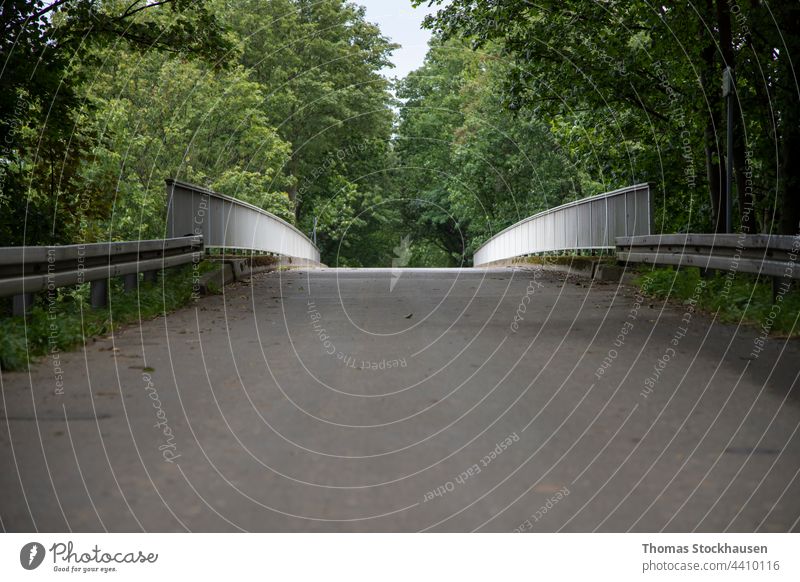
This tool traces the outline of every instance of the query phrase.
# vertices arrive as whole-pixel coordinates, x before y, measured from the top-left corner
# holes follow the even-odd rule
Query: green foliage
[[[156,284],[140,284],[138,292],[123,293],[121,281],[111,281],[109,307],[104,309],[92,309],[89,305],[89,284],[58,290],[51,304],[45,296],[39,296],[27,317],[0,318],[0,367],[3,371],[24,369],[30,361],[53,351],[65,350],[81,345],[93,337],[109,334],[116,330],[119,326],[169,313],[191,301],[195,274],[190,266],[166,271]],[[199,274],[213,268],[213,263],[205,262],[199,265]]]
[[[154,3],[114,0],[64,0],[52,2],[37,0],[10,0],[3,3],[0,12],[0,58],[4,65],[0,74],[3,90],[0,94],[0,240],[5,244],[39,244],[94,240],[99,234],[97,222],[110,216],[114,190],[93,173],[86,174],[82,164],[93,157],[97,144],[97,128],[83,123],[86,119],[80,112],[81,89],[91,77],[92,69],[74,67],[73,62],[90,57],[94,48],[122,39],[131,47],[177,51],[186,56],[214,58],[229,48],[213,15],[206,10],[204,1],[168,0]]]
[[[800,313],[800,289],[795,288],[782,295],[777,302],[773,302],[771,278],[758,279],[752,275],[738,274],[732,279],[724,272],[718,272],[712,277],[701,280],[699,269],[689,268],[676,270],[671,268],[656,268],[642,273],[637,279],[637,283],[649,296],[685,303],[696,297],[699,308],[712,314],[719,312],[718,319],[723,322],[736,324],[740,322],[761,326],[770,320],[774,320],[769,331],[793,336],[800,335],[798,320]]]
[[[82,170],[85,183],[100,184],[109,192],[116,192],[112,213],[107,223],[106,236],[121,239],[164,237],[166,209],[164,177],[171,176],[218,188],[225,193],[242,198],[287,218],[287,196],[280,190],[287,184],[280,171],[288,157],[290,146],[279,138],[262,111],[263,91],[260,85],[250,80],[249,73],[239,65],[217,70],[202,63],[152,52],[140,54],[122,45],[98,50],[81,67],[92,67],[92,82],[82,88],[86,102],[82,124],[93,128],[99,138]],[[99,68],[93,65],[96,60],[104,64]]]
[[[570,157],[599,184],[616,186],[646,181],[657,184],[658,228],[666,232],[700,231],[722,227],[719,204],[725,175],[725,105],[720,88],[723,70],[730,65],[736,72],[733,166],[735,170],[737,202],[735,221],[743,231],[797,233],[800,226],[800,169],[795,161],[800,153],[800,98],[794,75],[796,55],[800,52],[800,36],[789,33],[800,25],[800,3],[793,0],[748,3],[712,0],[703,3],[597,2],[593,0],[491,0],[429,0],[443,8],[426,23],[444,37],[469,42],[473,48],[497,47],[508,64],[499,96],[511,110],[529,112],[549,122],[557,140],[570,150]]]
[[[4,69],[0,119],[3,140],[0,155],[0,239],[5,244],[39,244],[164,237],[166,207],[164,179],[170,176],[198,183],[263,207],[310,233],[315,224],[324,261],[339,257],[351,264],[364,264],[360,239],[391,219],[375,206],[393,187],[384,170],[390,165],[394,113],[389,81],[380,72],[395,47],[365,17],[364,9],[343,0],[246,0],[241,2],[173,0],[151,3],[126,0],[68,0],[52,3],[10,0],[0,12],[0,23],[6,33],[1,54],[13,67]],[[368,265],[391,247],[365,258]],[[14,34],[25,42],[14,45]]]
[[[397,47],[387,40],[376,26],[365,21],[365,9],[342,0],[245,0],[237,3],[215,2],[217,13],[237,36],[241,53],[240,63],[250,72],[253,80],[265,88],[262,110],[283,140],[293,145],[284,169],[289,178],[288,192],[298,224],[305,233],[311,232],[316,216],[318,241],[324,261],[335,262],[338,258],[358,264],[359,244],[353,245],[352,234],[342,240],[344,228],[359,228],[368,219],[357,216],[381,191],[393,121],[389,83],[378,71],[385,66],[391,66],[388,55]]]
[[[474,53],[464,42],[454,40],[444,43],[434,40],[423,67],[409,75],[399,86],[398,96],[404,100],[396,139],[397,165],[395,176],[399,194],[408,200],[404,215],[416,240],[425,240],[439,248],[441,252],[417,255],[438,261],[430,265],[458,265],[463,263],[483,241],[507,226],[534,213],[582,195],[589,178],[577,169],[556,141],[552,131],[539,117],[530,114],[516,115],[505,107],[497,97],[508,66],[492,47]]]
[[[407,267],[420,268],[443,265],[447,265],[451,263],[451,258],[443,249],[428,241],[422,241],[411,246],[412,255]]]
[[[291,201],[285,192],[275,190],[275,179],[267,172],[261,172],[249,171],[238,168],[220,169],[220,174],[210,185],[212,190],[224,193],[262,208],[293,224],[295,218]]]

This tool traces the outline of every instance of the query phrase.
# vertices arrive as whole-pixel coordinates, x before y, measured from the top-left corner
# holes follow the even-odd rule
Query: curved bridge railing
[[[490,239],[475,253],[473,261],[474,266],[486,265],[494,262],[532,254],[558,251],[615,249],[617,237],[651,235],[651,200],[649,184],[639,184],[565,204],[531,216],[505,229]]]
[[[318,263],[321,255],[313,242],[294,226],[274,215],[253,205],[199,186],[175,180],[167,179],[168,214],[167,219],[168,236],[202,235],[206,247],[263,251]]]

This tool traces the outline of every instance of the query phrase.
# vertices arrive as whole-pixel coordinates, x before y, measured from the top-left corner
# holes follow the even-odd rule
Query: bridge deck
[[[789,389],[797,384],[798,343],[772,338],[754,355],[758,330],[719,324],[698,313],[685,318],[686,308],[637,299],[632,288],[593,284],[551,273],[516,270],[321,270],[264,274],[166,317],[149,321],[75,352],[43,360],[28,373],[5,373],[2,377],[4,420],[0,424],[0,517],[8,530],[242,530],[267,531],[522,530],[544,531],[639,530],[784,531],[798,528],[800,497],[798,475],[800,405]],[[63,369],[63,392],[54,379],[54,363]]]

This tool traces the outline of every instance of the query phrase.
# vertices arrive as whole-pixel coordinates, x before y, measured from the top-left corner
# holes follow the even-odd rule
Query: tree
[[[546,125],[536,117],[515,115],[496,97],[508,66],[493,47],[474,52],[464,43],[454,39],[446,43],[434,38],[423,66],[409,75],[398,87],[398,96],[404,100],[396,138],[398,162],[395,172],[399,195],[408,200],[404,214],[407,224],[415,225],[413,237],[419,241],[426,241],[439,249],[451,266],[462,264],[482,242],[516,221],[579,195],[583,188],[591,187],[588,177],[577,171]],[[438,254],[427,252],[428,258],[435,260]]]
[[[597,129],[602,146],[616,140],[634,146],[629,155],[614,161],[597,152],[598,164],[616,175],[656,182],[664,188],[663,208],[684,206],[701,210],[707,216],[687,216],[683,225],[669,219],[666,212],[661,227],[671,230],[708,226],[721,230],[723,207],[724,132],[720,83],[723,69],[730,65],[736,68],[737,86],[736,137],[733,156],[738,195],[738,222],[743,230],[776,230],[773,214],[781,214],[783,232],[797,233],[798,169],[791,161],[797,147],[798,89],[792,60],[797,53],[796,34],[782,34],[775,21],[788,28],[798,22],[800,7],[793,1],[734,3],[725,0],[657,5],[641,1],[599,3],[586,0],[528,2],[524,0],[453,0],[427,22],[446,37],[469,37],[476,47],[495,42],[515,65],[506,78],[504,94],[509,105],[516,110],[528,109],[550,119],[564,119]],[[704,187],[708,193],[704,204],[694,191]],[[695,170],[703,158],[706,172]]]
[[[285,171],[290,176],[289,193],[297,220],[305,232],[311,231],[315,215],[323,255],[331,259],[337,251],[342,225],[355,220],[361,206],[380,191],[380,172],[385,167],[393,120],[388,81],[378,72],[390,64],[388,58],[395,46],[382,36],[378,28],[366,21],[364,9],[340,0],[246,0],[233,4],[221,2],[215,4],[223,20],[237,34],[241,51],[240,63],[252,72],[253,79],[264,87],[263,111],[283,140],[293,145]]]
[[[139,0],[97,2],[93,0],[10,0],[3,3],[0,13],[0,60],[3,64],[0,76],[4,89],[0,98],[0,236],[5,244],[68,242],[85,229],[81,225],[106,217],[110,209],[110,193],[80,179],[79,170],[95,139],[88,129],[77,123],[77,88],[84,81],[70,63],[85,56],[90,49],[121,38],[140,48],[152,48],[209,58],[228,47],[213,16],[206,11],[203,1],[171,0],[149,3]]]
[[[282,172],[291,148],[280,138],[263,113],[264,90],[240,64],[217,68],[200,62],[156,52],[140,54],[123,42],[93,52],[82,66],[92,67],[91,82],[80,88],[85,104],[80,125],[91,129],[97,139],[81,169],[81,180],[113,195],[113,215],[110,222],[101,222],[105,236],[121,239],[164,237],[166,209],[164,177],[176,177],[204,185],[252,203],[289,220],[294,218],[287,194],[288,181]]]

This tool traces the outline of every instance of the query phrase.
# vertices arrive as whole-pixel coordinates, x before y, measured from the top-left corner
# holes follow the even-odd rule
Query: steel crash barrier
[[[651,198],[649,184],[639,184],[565,204],[531,216],[505,229],[487,241],[474,255],[473,265],[480,266],[525,255],[550,252],[585,250],[613,250],[616,246],[616,238],[622,236],[650,235],[651,221]]]
[[[167,239],[48,246],[0,247],[0,297],[13,296],[13,315],[22,315],[31,307],[35,293],[89,282],[92,307],[101,307],[107,304],[109,278],[123,276],[125,291],[135,289],[139,281],[139,273],[144,273],[144,279],[152,281],[159,270],[202,260],[205,249],[211,248],[262,251],[313,264],[319,264],[320,255],[316,246],[296,228],[278,217],[253,205],[199,186],[170,179],[167,183]]]
[[[181,236],[189,234],[202,235],[207,248],[220,248],[267,252],[319,264],[321,254],[313,242],[295,227],[278,217],[256,206],[193,184],[170,179],[167,183],[168,206],[167,227],[169,236]]]
[[[617,259],[623,263],[640,263],[656,265],[690,266],[706,270],[711,269],[733,273],[739,272],[773,277],[773,283],[783,279],[800,279],[800,268],[797,263],[800,252],[800,236],[754,234],[666,234],[660,235],[621,237],[617,239]]]
[[[113,277],[123,276],[125,291],[135,289],[139,280],[138,273],[144,273],[145,280],[153,280],[159,270],[202,260],[204,245],[202,235],[166,239],[50,246],[0,247],[0,297],[13,295],[13,315],[21,315],[32,305],[34,293],[90,282],[91,286],[90,294],[92,307],[106,306],[108,294],[108,280]]]

